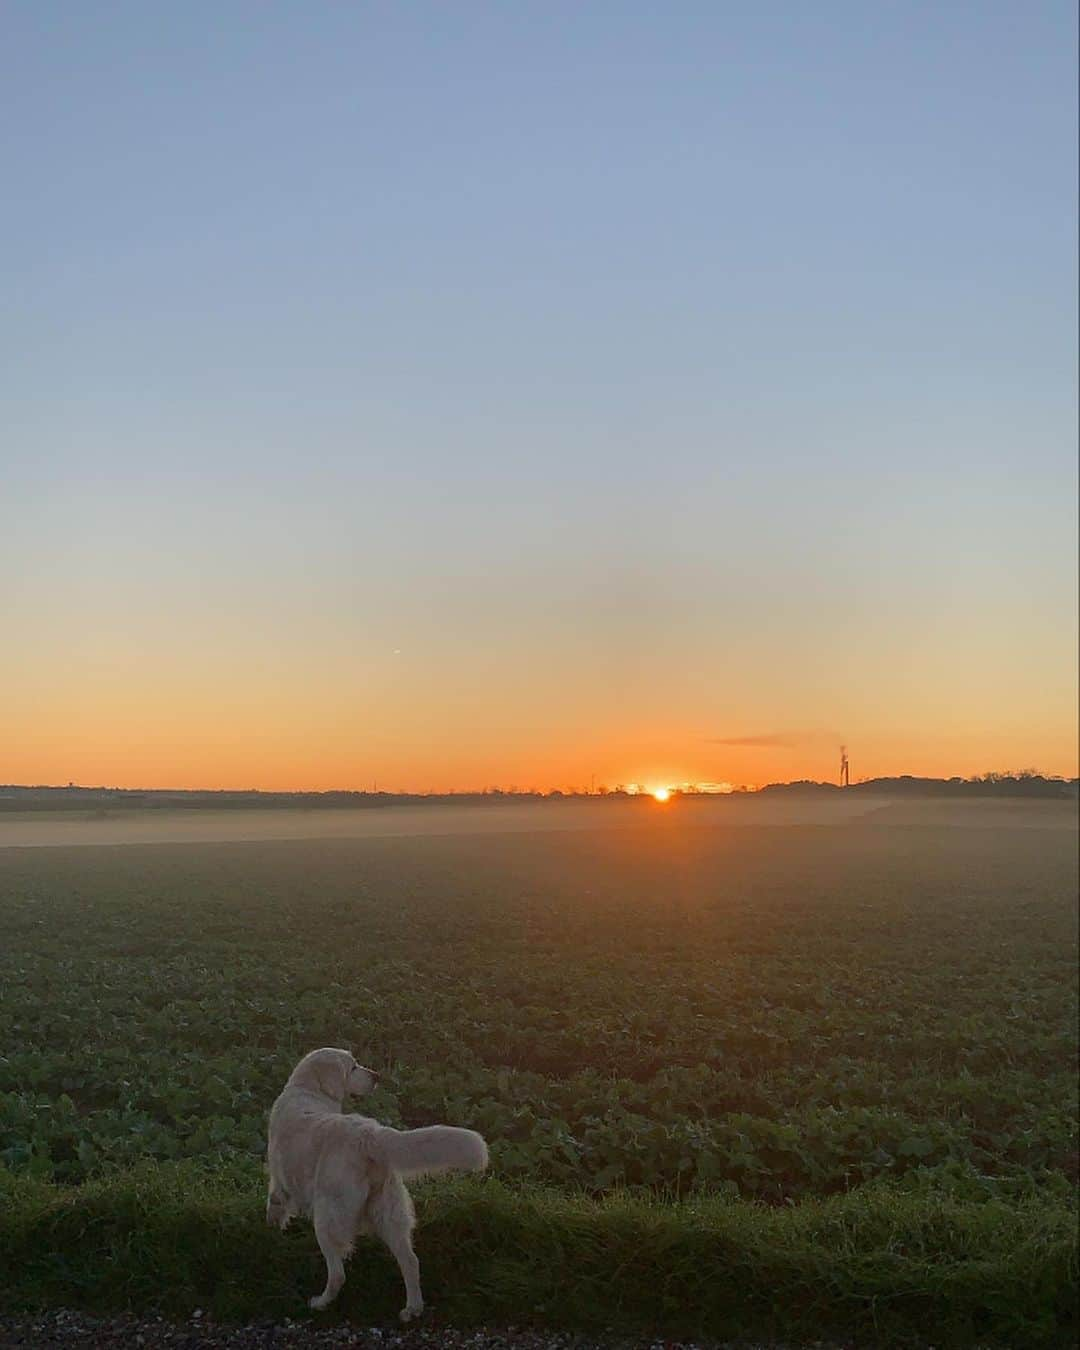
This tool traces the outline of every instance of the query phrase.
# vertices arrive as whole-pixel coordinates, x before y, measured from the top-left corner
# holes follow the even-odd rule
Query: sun
[[[655,800],[660,803],[667,802],[670,796],[670,790],[664,786],[653,790],[652,794]]]

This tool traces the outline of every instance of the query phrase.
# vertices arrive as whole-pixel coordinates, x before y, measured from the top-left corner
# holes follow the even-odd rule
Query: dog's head
[[[349,1051],[336,1048],[321,1048],[306,1054],[290,1075],[289,1084],[326,1097],[337,1103],[343,1102],[348,1095],[363,1096],[373,1091],[378,1082],[379,1075],[375,1071],[360,1065]]]

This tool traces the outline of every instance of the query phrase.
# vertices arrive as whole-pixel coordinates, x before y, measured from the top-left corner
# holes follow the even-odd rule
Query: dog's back
[[[357,1168],[382,1173],[391,1172],[403,1176],[419,1176],[450,1170],[484,1170],[489,1163],[486,1141],[475,1131],[440,1125],[399,1132],[365,1116],[329,1111],[308,1094],[288,1087],[278,1098],[271,1112],[268,1155],[271,1179],[300,1203],[297,1212],[309,1212],[320,1162],[328,1150],[348,1154]]]

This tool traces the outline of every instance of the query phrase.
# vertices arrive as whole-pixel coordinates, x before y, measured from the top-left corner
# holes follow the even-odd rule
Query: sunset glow
[[[668,801],[670,796],[670,789],[663,787],[653,789],[652,795],[657,802],[663,803]]]
[[[803,778],[835,781],[845,743],[852,777],[969,775],[1025,768],[1070,777],[1078,772],[1074,46],[1048,24],[982,16],[998,61],[969,59],[969,6],[837,26],[837,42],[807,42],[813,6],[782,22],[766,7],[693,5],[612,17],[603,6],[576,6],[568,28],[540,5],[455,25],[409,6],[333,6],[316,20],[286,6],[257,43],[227,5],[209,42],[199,6],[126,6],[124,23],[101,23],[92,6],[66,6],[60,43],[51,6],[15,6],[8,94],[32,127],[8,173],[0,236],[17,285],[0,323],[18,360],[2,408],[0,781],[138,787],[396,791],[728,789]]]

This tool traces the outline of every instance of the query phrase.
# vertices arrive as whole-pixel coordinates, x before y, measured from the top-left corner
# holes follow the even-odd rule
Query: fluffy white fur
[[[400,1132],[361,1115],[343,1113],[347,1095],[363,1096],[374,1089],[378,1076],[343,1049],[325,1048],[310,1052],[296,1066],[270,1112],[268,1149],[269,1185],[266,1222],[284,1228],[295,1214],[310,1217],[328,1268],[324,1292],[310,1300],[312,1308],[324,1309],[336,1298],[345,1281],[344,1263],[358,1234],[374,1234],[383,1240],[396,1258],[406,1286],[406,1304],[399,1316],[406,1322],[423,1312],[418,1263],[410,1241],[416,1215],[402,1177],[448,1170],[484,1170],[489,1157],[484,1139],[473,1131],[443,1125]]]

